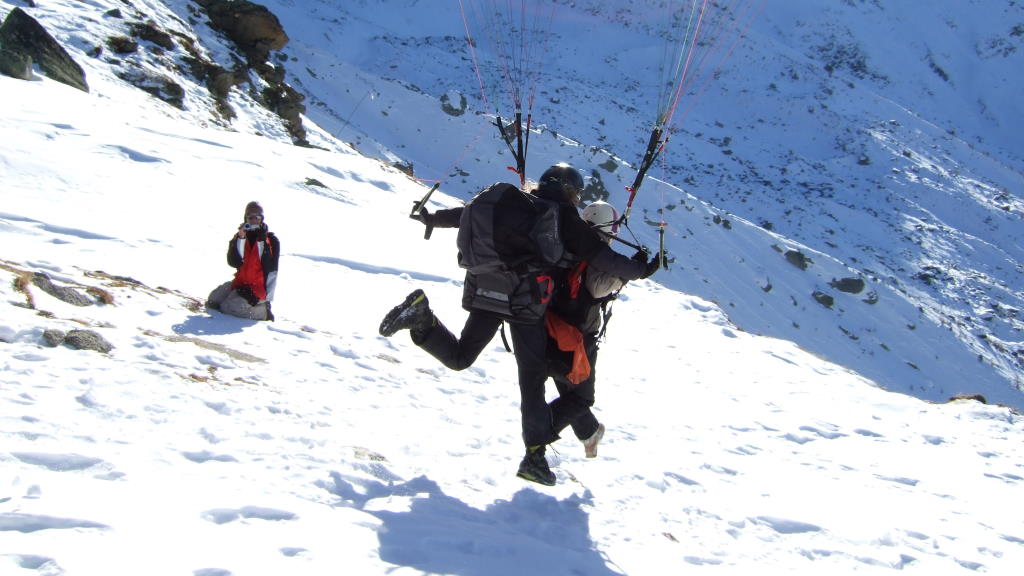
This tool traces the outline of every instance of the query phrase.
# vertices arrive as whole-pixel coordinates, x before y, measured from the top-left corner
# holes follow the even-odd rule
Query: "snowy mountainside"
[[[0,263],[0,405],[0,573],[22,576],[53,574],[247,574],[440,574],[514,576],[528,563],[540,574],[653,575],[704,568],[742,575],[756,569],[798,574],[905,571],[922,574],[1014,574],[1024,555],[1024,529],[1012,505],[1021,481],[1021,417],[1008,408],[965,401],[935,404],[881,389],[861,376],[787,342],[738,331],[717,305],[648,281],[632,283],[618,302],[601,358],[599,414],[609,428],[598,459],[585,459],[577,440],[567,433],[549,451],[560,484],[541,488],[513,476],[522,452],[515,363],[497,339],[469,371],[446,371],[402,335],[383,339],[375,333],[381,314],[415,287],[426,288],[441,319],[460,322],[461,272],[452,257],[453,230],[440,230],[426,243],[420,227],[380,226],[422,188],[397,171],[358,154],[339,154],[183,122],[53,83],[0,79],[2,91],[19,105],[0,125],[0,155],[9,171],[0,223],[5,254]],[[198,305],[211,287],[229,275],[221,249],[246,201],[261,198],[284,250],[275,322],[254,322],[205,311]],[[114,346],[108,354],[44,344],[46,330],[94,330]],[[88,307],[63,302],[27,280],[40,274],[86,295]],[[208,167],[239,185],[213,196],[201,181]],[[137,193],[133,183],[146,176],[148,189],[171,203]],[[112,96],[130,87],[99,82],[96,90]]]
[[[683,97],[676,132],[638,199],[632,228],[646,245],[655,245],[654,231],[644,223],[665,219],[676,268],[659,278],[668,285],[720,303],[739,327],[784,338],[848,365],[890,387],[935,399],[958,392],[983,391],[1019,406],[1024,364],[1024,266],[1021,188],[1020,102],[1012,96],[1022,62],[1021,6],[1010,0],[987,3],[942,2],[927,11],[910,4],[790,2],[751,3],[743,38],[705,81]],[[413,166],[418,177],[443,180],[444,189],[464,199],[494,179],[509,178],[510,155],[480,112],[485,111],[459,10],[439,11],[429,2],[394,0],[382,11],[377,2],[312,1],[295,11],[289,1],[267,1],[293,35],[284,52],[290,56],[289,78],[309,96],[308,116],[367,153]],[[663,2],[630,2],[614,6],[583,0],[555,5],[538,90],[528,164],[534,173],[555,160],[569,160],[599,178],[614,204],[622,207],[651,123],[651,79],[657,78],[659,24],[666,14]],[[818,253],[806,272],[793,269],[779,255],[792,248]],[[861,278],[873,294],[845,295],[830,286],[845,277]],[[444,103],[466,99],[465,113],[451,116]],[[826,292],[837,304],[823,309],[811,295]],[[721,242],[721,221],[733,222],[731,241]],[[736,248],[758,243],[755,255]],[[825,332],[806,327],[832,325]]]
[[[1016,574],[1024,561],[1024,527],[1014,505],[1024,476],[1022,417],[1012,409],[965,400],[938,404],[883,389],[849,366],[899,370],[899,361],[853,357],[841,366],[823,357],[850,352],[829,341],[835,314],[864,328],[892,347],[909,335],[900,357],[918,350],[954,356],[923,363],[919,374],[988,375],[955,357],[962,349],[935,325],[899,332],[895,325],[919,315],[874,283],[858,296],[836,291],[832,313],[804,295],[852,272],[837,258],[675,190],[674,271],[630,284],[618,302],[600,362],[598,413],[609,428],[597,459],[585,459],[578,441],[568,432],[548,451],[559,485],[544,488],[514,476],[522,451],[515,362],[497,338],[470,370],[446,371],[403,335],[385,339],[376,334],[381,315],[416,287],[426,289],[440,318],[461,325],[461,272],[454,259],[454,230],[438,230],[429,242],[406,214],[425,187],[389,165],[354,152],[324,132],[322,147],[292,146],[276,119],[239,90],[238,118],[222,126],[196,93],[184,111],[139,90],[58,34],[90,71],[90,94],[41,78],[31,83],[0,76],[0,166],[4,166],[0,231],[0,574],[15,576],[245,575],[430,574],[517,576],[528,565],[538,575],[582,574],[648,576],[710,570],[725,574],[790,573]],[[211,288],[231,276],[222,251],[249,200],[260,199],[283,248],[274,322],[252,322],[206,311],[197,306]],[[822,336],[817,355],[790,341],[746,332],[731,321],[742,308],[778,316]],[[49,15],[90,47],[101,39],[79,12],[128,3],[67,1]],[[115,347],[107,354],[52,344],[45,331],[83,329],[99,333]],[[30,280],[44,274],[60,287],[81,290],[92,305],[79,307],[53,297]],[[722,304],[679,290],[682,280],[708,285]],[[897,319],[891,327],[859,312],[880,309]],[[431,209],[458,203],[445,189],[434,194]],[[772,306],[775,295],[793,294],[785,311]],[[149,17],[165,18],[161,4],[149,2]],[[938,389],[912,392],[942,400]],[[184,74],[176,83],[201,92]]]
[[[909,8],[849,2],[822,9],[817,3],[765,4],[706,90],[690,99],[671,142],[638,196],[631,227],[643,244],[656,246],[655,222],[664,217],[673,266],[657,276],[665,285],[718,303],[740,329],[790,340],[896,390],[939,402],[957,393],[981,393],[993,401],[1020,407],[1022,306],[1021,201],[1011,192],[1021,176],[1013,146],[1013,123],[1015,100],[1002,98],[1008,71],[1020,58],[1013,20],[1016,3],[985,3],[958,14],[955,3],[945,7],[948,19],[920,18]],[[288,81],[307,96],[307,125],[313,145],[348,153],[333,136],[388,162],[411,166],[419,178],[443,180],[443,190],[463,200],[484,184],[509,177],[510,159],[483,110],[458,10],[438,10],[430,1],[348,2],[266,1],[292,39],[274,59],[286,67]],[[620,208],[650,123],[648,102],[660,13],[639,1],[608,11],[603,3],[557,3],[538,96],[528,173],[556,160],[570,160],[599,180]],[[113,79],[125,68],[149,70],[185,87],[182,109],[167,106],[140,90],[122,92],[124,97],[151,101],[152,112],[288,142],[282,122],[254,99],[259,77],[229,92],[235,118],[223,119],[205,88],[185,71],[181,49],[162,54],[150,47],[124,59],[89,53],[127,25],[104,15],[120,7],[130,19],[149,19],[191,42],[208,59],[229,68],[239,60],[229,43],[208,25],[195,3],[184,1],[122,3],[102,0],[86,4],[58,0],[52,4],[85,15],[68,20],[60,10],[28,9],[54,30],[91,74]],[[887,58],[896,49],[891,34],[909,34],[904,23],[913,21],[920,39],[909,46],[944,46],[950,34],[974,38],[974,53],[920,49],[932,59]],[[985,115],[967,114],[954,106],[967,97],[946,79],[967,75],[972,65],[986,71],[970,87],[985,97]],[[864,281],[864,290],[851,294],[835,288],[846,278]],[[598,36],[609,40],[583,46],[580,39]],[[786,258],[799,251],[803,270]],[[409,226],[397,212],[395,226]]]

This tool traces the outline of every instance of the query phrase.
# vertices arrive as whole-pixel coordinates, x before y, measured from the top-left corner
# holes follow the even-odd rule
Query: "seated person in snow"
[[[274,320],[271,308],[276,282],[280,249],[280,243],[275,234],[268,231],[262,208],[258,202],[253,201],[246,206],[243,223],[229,242],[227,253],[227,263],[236,269],[233,280],[220,285],[211,292],[206,303],[207,307],[238,317],[256,320]]]

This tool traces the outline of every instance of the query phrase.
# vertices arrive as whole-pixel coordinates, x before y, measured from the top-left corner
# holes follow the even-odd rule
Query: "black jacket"
[[[613,250],[597,231],[584,221],[575,207],[561,199],[548,197],[538,190],[535,195],[559,203],[562,241],[567,251],[571,253],[574,259],[588,261],[589,265],[601,271],[626,280],[640,279],[646,271],[646,263],[629,258]],[[431,215],[429,222],[432,226],[440,228],[458,228],[463,208],[455,208],[439,210]]]
[[[252,242],[264,241],[265,245],[260,258],[265,284],[268,280],[268,276],[273,272],[277,272],[280,254],[280,243],[274,232],[268,232],[264,224],[261,229],[246,232],[245,247]],[[238,236],[232,236],[227,249],[227,264],[236,269],[241,268],[243,261],[243,253],[239,248],[239,240]]]

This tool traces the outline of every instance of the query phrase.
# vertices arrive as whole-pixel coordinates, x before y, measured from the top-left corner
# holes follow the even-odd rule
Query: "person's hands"
[[[433,215],[427,210],[424,208],[419,211],[415,213],[410,215],[410,218],[417,220],[421,222],[429,228],[433,226]]]
[[[640,248],[632,257],[631,256],[632,260],[646,264],[648,259],[648,252],[644,249]]]
[[[246,237],[245,223],[239,225],[236,237],[241,239]]]
[[[645,271],[641,278],[646,279],[652,275],[660,268],[662,260],[662,255],[660,251],[658,253],[654,254],[648,262],[647,262]]]
[[[253,293],[252,288],[248,285],[242,285],[237,288],[236,291],[243,299],[245,299],[250,306],[256,306],[259,302],[259,298]]]

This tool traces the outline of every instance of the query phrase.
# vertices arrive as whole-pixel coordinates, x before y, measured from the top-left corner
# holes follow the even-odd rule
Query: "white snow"
[[[401,333],[387,340],[376,333],[381,316],[415,287],[424,288],[439,317],[456,331],[465,317],[452,230],[436,230],[429,242],[407,212],[426,190],[424,185],[321,134],[326,151],[284,143],[270,120],[242,106],[234,131],[197,120],[201,112],[175,110],[118,81],[97,62],[85,62],[92,92],[87,94],[41,77],[32,83],[0,76],[0,167],[0,574],[8,575],[118,575],[442,574],[468,576],[533,574],[648,575],[691,573],[883,574],[898,570],[919,574],[1016,574],[1024,563],[1024,525],[1018,503],[1024,478],[1024,420],[1011,408],[968,401],[936,404],[892,391],[791,342],[737,328],[727,315],[748,302],[724,293],[716,303],[682,291],[677,281],[685,262],[624,289],[599,358],[596,415],[609,427],[597,459],[589,460],[568,430],[548,454],[559,483],[550,489],[514,477],[522,451],[514,359],[496,338],[472,368],[459,373],[443,368]],[[252,322],[207,312],[196,306],[231,273],[223,254],[249,200],[259,200],[283,245],[274,322]],[[764,232],[737,234],[708,226],[687,239],[717,250],[700,263],[709,275],[757,277],[739,264],[771,253]],[[45,346],[43,330],[94,329],[115,346],[109,354]],[[35,272],[91,295],[93,306],[73,307],[17,280]],[[828,349],[835,322],[810,313],[800,321]],[[429,208],[457,205],[460,199],[437,191]],[[74,2],[50,4],[72,21]],[[942,342],[928,342],[931,351],[961,354]],[[882,372],[903,362],[878,360]],[[814,252],[821,265],[843,268]],[[921,342],[937,335],[921,326]]]

